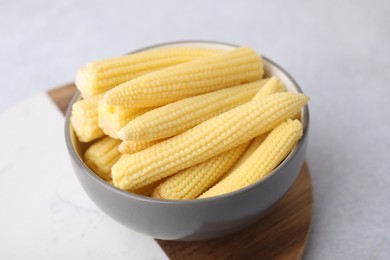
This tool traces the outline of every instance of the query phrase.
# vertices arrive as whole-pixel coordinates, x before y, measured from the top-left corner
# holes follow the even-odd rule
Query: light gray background
[[[306,93],[310,95],[311,127],[308,161],[313,177],[315,196],[315,211],[312,232],[306,254],[306,259],[390,259],[390,140],[389,136],[390,128],[390,1],[161,1],[82,1],[78,0],[62,1],[0,1],[0,113],[28,96],[71,81],[77,69],[89,61],[122,54],[144,46],[169,41],[194,39],[215,40],[251,46],[280,64],[292,74]]]

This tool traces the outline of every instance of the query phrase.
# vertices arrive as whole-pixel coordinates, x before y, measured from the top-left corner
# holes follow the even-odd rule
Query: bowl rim
[[[276,175],[280,174],[280,169],[284,167],[295,155],[299,149],[301,149],[304,140],[307,136],[309,128],[309,112],[308,105],[303,106],[303,135],[294,148],[284,160],[272,171],[265,177],[241,189],[228,193],[208,198],[185,200],[173,200],[159,199],[136,194],[122,190],[108,183],[101,178],[88,168],[76,151],[71,138],[71,132],[70,117],[72,105],[79,99],[81,93],[77,90],[70,102],[65,115],[65,135],[66,145],[71,158],[81,170],[85,174],[98,184],[119,195],[145,203],[171,205],[183,205],[183,206],[200,204],[217,203],[224,200],[240,196],[250,191],[266,184],[274,179]],[[186,40],[182,41],[174,41],[157,44],[137,49],[129,53],[134,53],[156,48],[180,44],[204,44],[221,45],[227,47],[241,47],[239,45],[216,41],[198,40]],[[292,83],[298,93],[303,93],[299,85],[289,73],[274,61],[261,54],[263,60],[280,70]]]

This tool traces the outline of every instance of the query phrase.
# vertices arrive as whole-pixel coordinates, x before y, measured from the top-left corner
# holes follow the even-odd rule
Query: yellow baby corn
[[[78,137],[79,141],[84,142],[89,142],[98,138],[104,136],[104,133],[98,124],[98,102],[102,97],[102,95],[98,95],[93,97],[78,101],[72,105],[72,111],[70,121],[73,129]]]
[[[106,104],[103,100],[100,100],[98,104],[98,124],[105,134],[113,138],[119,139],[118,134],[119,130],[124,127],[127,123],[138,116],[143,114],[148,111],[154,108],[131,108],[120,106],[115,106]]]
[[[302,106],[306,104],[309,98],[301,94],[284,92],[286,93],[278,93],[262,98],[261,101],[252,101],[237,107],[210,119],[194,127],[179,135],[157,144],[137,153],[128,155],[123,155],[117,163],[112,167],[112,173],[114,185],[122,189],[131,191],[157,181],[172,174],[206,160],[225,151],[229,150],[258,136],[272,129],[296,113]]]
[[[265,96],[267,96],[278,92],[282,92],[286,91],[286,89],[278,78],[274,76],[275,77],[271,77],[264,86],[258,92],[253,99],[254,100],[258,100]]]
[[[221,180],[225,178],[231,174],[232,172],[243,164],[260,145],[265,139],[268,135],[268,132],[257,137],[252,140],[249,146],[244,153],[239,159],[233,166],[221,179]]]
[[[85,155],[85,162],[91,170],[92,170],[98,175],[105,180],[111,180],[111,168],[117,161],[121,155],[118,150],[118,147],[121,141],[119,140],[108,137],[104,137],[103,139],[98,140],[94,143],[86,150]]]
[[[105,102],[109,104],[140,107],[159,106],[184,98],[236,85],[261,79],[263,75],[263,67],[261,58],[255,51],[248,47],[241,47],[224,53],[203,58],[150,73],[122,84],[107,92],[104,97]]]
[[[120,144],[118,149],[120,153],[125,154],[130,154],[138,152],[143,150],[149,147],[162,141],[163,140],[144,141],[134,141],[128,140],[126,141],[122,141],[122,143]]]
[[[231,192],[240,189],[257,181],[264,177],[268,174],[283,161],[286,156],[290,153],[302,136],[303,132],[302,125],[299,120],[288,120],[287,122],[283,122],[278,127],[274,129],[259,147],[250,156],[244,163],[229,175],[199,197],[200,198],[205,198],[219,195]]]
[[[283,85],[277,77],[271,77],[266,83],[258,92],[252,100],[255,101],[261,100],[264,97],[278,92],[282,92],[286,91],[286,90]],[[265,139],[267,137],[268,133],[266,133],[259,136],[252,140],[251,144],[242,156],[237,162],[221,179],[223,179],[230,175],[234,170],[241,166],[242,163],[246,161],[249,156],[254,152]]]
[[[77,72],[75,82],[83,97],[88,97],[103,93],[112,88],[120,84],[150,72],[196,59],[213,55],[224,52],[220,50],[201,48],[165,48],[147,51],[114,58],[107,59],[91,62]]]
[[[154,191],[156,187],[157,187],[166,179],[163,179],[157,182],[153,183],[152,183],[146,186],[131,192],[138,194],[139,195],[148,196],[150,197]]]
[[[233,165],[243,153],[250,143],[248,142],[215,156],[203,162],[193,166],[167,178],[167,179],[154,190],[152,197],[163,199],[177,200],[190,199],[195,199],[205,191],[209,189],[212,185],[220,179],[222,175],[226,173]]]
[[[299,112],[295,114],[295,115],[290,118],[294,120],[295,119],[296,119],[300,121],[301,121],[301,111],[299,111]]]
[[[274,93],[280,92],[284,92],[287,90],[286,89],[282,83],[277,77],[273,76],[267,82],[258,92],[253,99],[253,100],[260,99],[265,96],[270,95]],[[290,118],[292,119],[296,119],[300,120],[301,118],[301,111],[300,111],[295,114],[295,115]]]
[[[171,103],[148,112],[129,122],[119,133],[119,137],[123,140],[155,140],[170,137],[181,133],[191,128],[208,119],[231,109],[235,107],[250,101],[259,90],[267,82],[267,78],[259,81],[219,90],[213,92],[200,95],[193,97],[187,98]]]
[[[273,76],[267,82],[259,91],[255,96],[253,99],[253,100],[260,99],[265,96],[270,95],[274,93],[280,92],[284,92],[287,90],[286,89],[283,84],[277,77]],[[295,114],[295,115],[290,118],[292,119],[296,119],[300,120],[301,115],[301,111],[300,111]]]

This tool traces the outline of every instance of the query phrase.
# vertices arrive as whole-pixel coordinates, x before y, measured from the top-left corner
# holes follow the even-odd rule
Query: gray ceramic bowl
[[[81,98],[78,92],[72,99],[66,115],[65,132],[67,147],[69,151],[74,170],[83,188],[96,205],[108,215],[125,226],[136,231],[156,238],[168,240],[181,240],[186,241],[207,239],[234,232],[259,220],[272,206],[276,204],[289,189],[298,175],[304,161],[307,144],[309,117],[307,106],[302,109],[302,120],[304,127],[304,135],[293,151],[289,155],[274,171],[265,178],[240,190],[224,195],[205,199],[181,201],[160,200],[126,192],[109,185],[91,171],[82,161],[83,146],[77,140],[69,124],[70,110],[73,103]],[[301,92],[300,88],[290,75],[272,61],[263,57],[266,75],[277,75],[289,90],[295,92]],[[237,47],[233,45],[213,42],[188,41],[163,44],[149,47],[141,50],[177,46],[187,46],[209,47],[228,50]]]

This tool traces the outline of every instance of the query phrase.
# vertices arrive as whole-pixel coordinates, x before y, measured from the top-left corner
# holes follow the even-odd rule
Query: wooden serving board
[[[253,225],[241,231],[222,237],[205,241],[187,242],[170,241],[156,240],[166,254],[171,259],[300,259],[302,257],[310,230],[313,202],[311,176],[306,163],[305,163],[296,181],[288,192],[284,197],[273,209],[269,214]],[[58,107],[64,114],[72,97],[76,93],[76,88],[74,84],[69,84],[49,91],[48,93],[52,100],[56,103]]]

